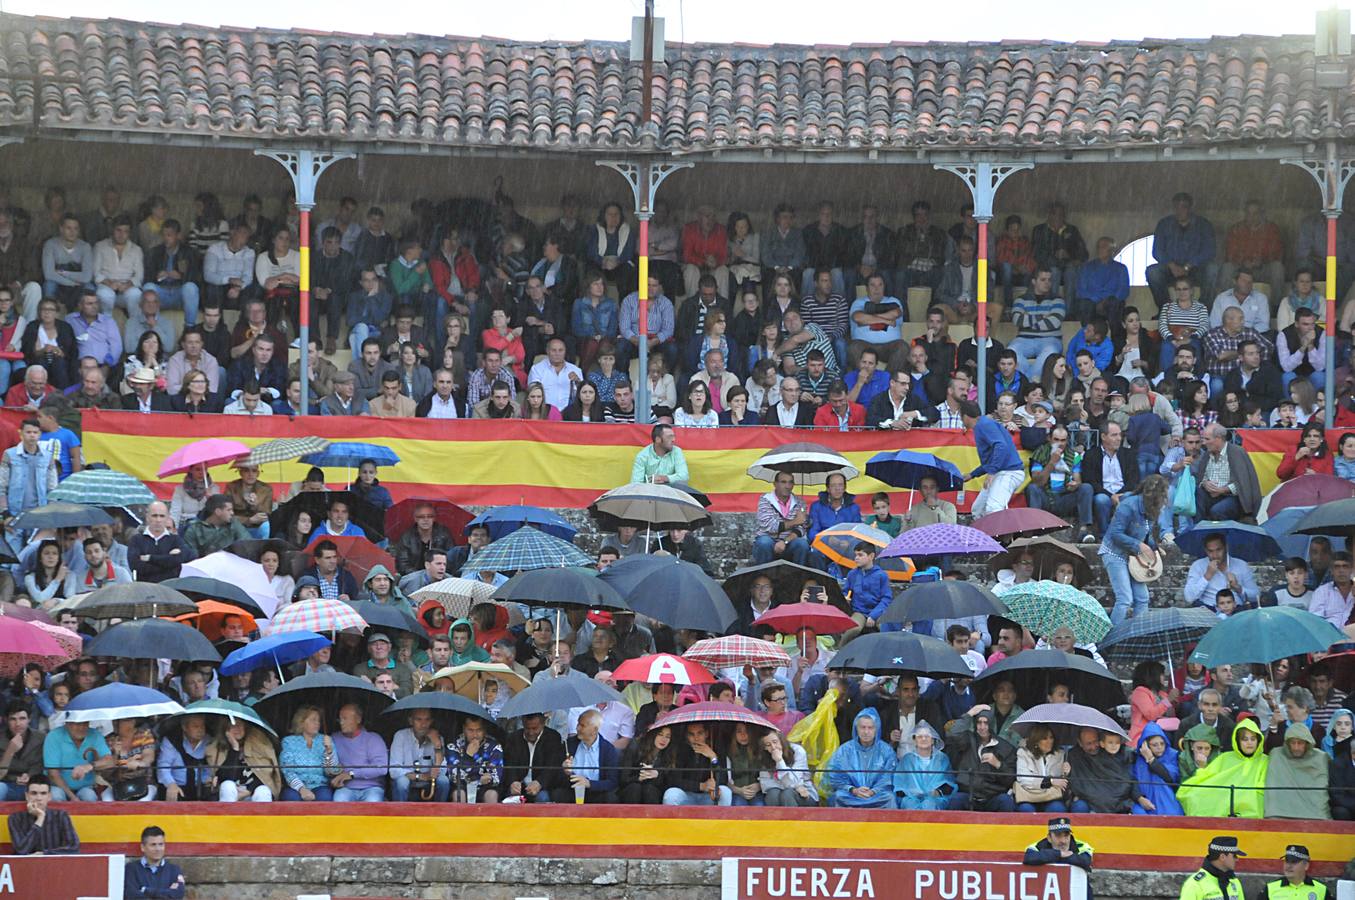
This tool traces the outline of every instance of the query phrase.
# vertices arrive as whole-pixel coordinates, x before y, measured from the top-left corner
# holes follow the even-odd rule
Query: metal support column
[[[1326,429],[1333,428],[1335,412],[1335,358],[1337,306],[1337,223],[1342,212],[1344,191],[1355,174],[1355,160],[1338,158],[1334,141],[1328,141],[1326,158],[1321,160],[1297,159],[1283,159],[1280,163],[1300,167],[1313,177],[1322,193],[1323,213],[1326,219],[1326,263],[1325,267],[1326,309],[1324,334],[1325,352],[1324,420]]]
[[[1034,163],[1006,163],[979,162],[971,164],[936,164],[933,168],[950,172],[961,178],[970,190],[978,232],[976,280],[976,305],[975,338],[977,357],[977,398],[980,409],[985,409],[989,384],[987,380],[987,351],[988,329],[987,314],[988,292],[988,250],[987,229],[993,215],[993,204],[997,189],[1008,177],[1018,171],[1033,169]],[[1012,298],[1004,298],[1009,307]]]
[[[296,203],[300,214],[299,231],[300,274],[299,293],[299,331],[301,403],[301,415],[308,414],[310,404],[308,371],[309,367],[310,271],[310,214],[315,204],[315,190],[320,176],[330,166],[341,159],[354,158],[352,153],[303,149],[295,151],[273,150],[255,150],[255,155],[271,158],[283,166],[292,181]]]
[[[690,162],[613,161],[607,160],[595,164],[616,170],[627,182],[634,197],[634,210],[638,223],[637,249],[638,253],[638,343],[639,377],[635,386],[637,423],[648,423],[650,419],[650,408],[647,371],[648,359],[648,261],[648,227],[657,190],[664,180],[677,171],[694,167]]]

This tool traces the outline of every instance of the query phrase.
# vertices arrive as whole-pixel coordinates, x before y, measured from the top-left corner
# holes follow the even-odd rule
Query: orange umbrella
[[[204,600],[197,603],[198,611],[174,617],[173,621],[189,624],[196,628],[213,643],[221,639],[226,617],[231,616],[240,618],[245,635],[258,630],[254,617],[232,605],[213,600]]]

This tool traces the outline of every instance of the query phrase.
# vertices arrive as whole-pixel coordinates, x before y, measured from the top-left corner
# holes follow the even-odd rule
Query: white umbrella
[[[269,618],[273,616],[279,601],[262,566],[258,563],[225,551],[220,551],[184,564],[181,568],[182,577],[194,575],[222,580],[238,586],[255,601]]]
[[[410,595],[410,599],[418,606],[428,599],[436,599],[444,608],[448,617],[453,619],[466,617],[473,606],[484,603],[496,603],[492,598],[496,585],[479,580],[456,577],[448,577],[419,589]]]

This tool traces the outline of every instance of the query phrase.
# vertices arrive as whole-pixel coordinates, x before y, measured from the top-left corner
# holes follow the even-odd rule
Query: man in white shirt
[[[249,245],[250,227],[242,223],[236,223],[232,228],[227,241],[214,244],[208,248],[204,258],[204,279],[207,285],[208,299],[207,306],[238,308],[245,300],[259,293],[254,281],[256,253]]]
[[[340,245],[342,250],[352,253],[364,227],[356,221],[357,200],[351,197],[342,197],[338,210],[333,218],[323,221],[314,230],[315,235],[312,246],[318,246],[322,243],[321,236],[328,227],[333,227],[340,232]]]
[[[801,391],[799,380],[791,375],[782,379],[780,387],[781,401],[772,407],[764,424],[789,428],[810,426],[813,420],[814,410],[812,406],[800,401]]]
[[[1209,534],[1204,541],[1205,557],[1197,560],[1190,567],[1184,591],[1186,600],[1195,605],[1215,610],[1217,593],[1225,588],[1232,591],[1240,606],[1254,606],[1258,603],[1260,593],[1249,564],[1228,555],[1226,538],[1220,534]]]
[[[141,248],[130,241],[132,222],[124,216],[115,220],[111,237],[102,240],[94,248],[94,277],[97,293],[105,313],[111,313],[120,300],[129,313],[136,307],[144,280],[144,260]]]
[[[1213,302],[1210,315],[1210,327],[1221,327],[1223,322],[1223,314],[1226,309],[1233,307],[1242,308],[1244,315],[1244,325],[1262,334],[1271,331],[1271,309],[1269,300],[1265,295],[1253,290],[1254,279],[1251,270],[1245,267],[1238,270],[1232,288],[1219,294]]]
[[[253,416],[269,416],[273,414],[273,410],[269,404],[262,402],[261,391],[258,381],[250,380],[244,384],[236,397],[223,408],[223,414]]]
[[[455,386],[453,373],[446,369],[438,369],[434,374],[434,392],[422,400],[415,409],[415,417],[434,419],[456,419],[460,417],[458,409],[458,400],[454,393]]]
[[[552,337],[547,345],[546,352],[547,358],[533,365],[528,375],[528,383],[540,382],[544,389],[546,402],[550,405],[562,410],[569,405],[576,385],[583,381],[583,373],[579,367],[565,360],[566,348],[564,341],[558,337]]]

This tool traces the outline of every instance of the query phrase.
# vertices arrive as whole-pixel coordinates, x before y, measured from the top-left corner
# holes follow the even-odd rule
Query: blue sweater
[[[970,473],[969,479],[1005,471],[1024,470],[1024,466],[1012,440],[1005,427],[989,416],[983,416],[978,419],[973,431],[976,446],[981,464]]]
[[[1083,265],[1080,271],[1077,292],[1079,297],[1093,301],[1098,301],[1113,297],[1122,301],[1127,300],[1130,290],[1129,272],[1123,263],[1113,260],[1102,264],[1099,259],[1094,259]]]
[[[868,570],[854,569],[850,571],[846,579],[845,590],[849,594],[853,610],[877,621],[884,615],[893,598],[887,573],[877,565]]]
[[[1096,367],[1104,373],[1109,369],[1113,360],[1114,351],[1113,344],[1109,337],[1105,337],[1097,344],[1092,344],[1087,342],[1084,331],[1079,331],[1069,342],[1066,357],[1069,366],[1076,371],[1076,357],[1079,351],[1086,349],[1092,354]]]
[[[126,862],[124,878],[124,898],[163,898],[163,900],[176,900],[185,896],[185,885],[181,882],[182,874],[178,866],[165,860],[154,872],[145,866],[141,857]]]
[[[856,503],[854,495],[845,492],[843,496],[843,506],[836,511],[829,505],[827,491],[820,491],[818,500],[811,505],[809,511],[810,525],[807,538],[811,543],[821,531],[845,523],[861,523],[860,510]]]

